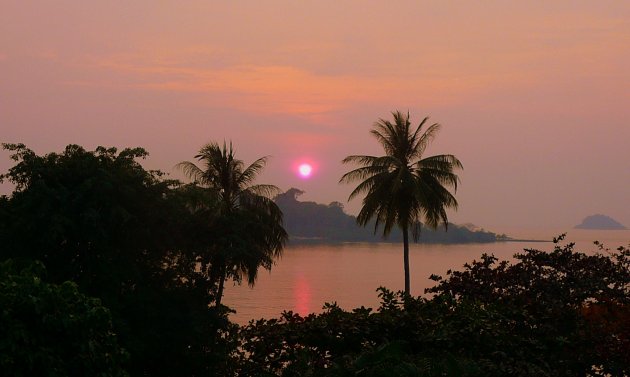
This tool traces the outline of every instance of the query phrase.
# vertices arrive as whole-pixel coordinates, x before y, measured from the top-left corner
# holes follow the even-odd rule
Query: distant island
[[[605,230],[624,230],[629,229],[623,225],[610,217],[605,215],[599,214],[588,216],[581,223],[573,228],[578,229]]]
[[[374,222],[365,227],[357,225],[355,216],[347,215],[341,202],[333,202],[327,205],[313,202],[303,202],[296,199],[305,192],[295,188],[291,188],[286,192],[277,196],[274,200],[282,211],[284,215],[284,226],[289,234],[290,243],[332,243],[355,242],[402,242],[402,233],[395,228],[387,238],[382,238],[382,227],[374,234]],[[509,237],[486,231],[471,224],[459,225],[449,223],[447,232],[443,226],[435,230],[423,227],[421,229],[420,243],[485,243],[511,240]]]

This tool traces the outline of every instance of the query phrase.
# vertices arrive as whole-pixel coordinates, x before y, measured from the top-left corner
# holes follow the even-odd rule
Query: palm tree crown
[[[224,280],[230,276],[239,282],[245,276],[252,287],[256,279],[259,265],[269,270],[275,259],[280,256],[288,236],[283,226],[282,213],[271,197],[280,191],[275,185],[253,184],[257,175],[261,172],[267,162],[267,157],[259,158],[246,168],[242,160],[235,158],[232,143],[228,148],[224,142],[223,149],[216,143],[210,143],[202,147],[195,159],[203,163],[202,168],[187,160],[176,165],[198,185],[207,189],[213,194],[215,206],[212,220],[214,225],[215,235],[210,259],[207,264],[219,281],[217,305],[222,297]]]
[[[441,125],[434,123],[425,128],[429,117],[424,118],[415,129],[410,124],[409,113],[393,112],[394,122],[382,119],[375,123],[371,131],[386,152],[384,156],[374,156],[352,155],[345,158],[342,163],[354,163],[361,166],[341,176],[341,183],[361,182],[350,194],[349,200],[361,194],[365,194],[362,207],[357,217],[357,222],[364,226],[375,217],[375,233],[381,224],[384,236],[388,235],[395,224],[402,229],[403,235],[405,266],[405,290],[409,294],[408,261],[408,229],[411,228],[414,240],[418,240],[422,219],[430,228],[437,228],[440,223],[448,226],[447,208],[457,208],[458,202],[448,188],[456,191],[459,179],[454,170],[463,168],[461,163],[454,155],[439,155],[424,157],[424,152],[439,130]]]

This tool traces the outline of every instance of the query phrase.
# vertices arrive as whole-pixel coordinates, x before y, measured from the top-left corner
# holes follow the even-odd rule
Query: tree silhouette
[[[208,375],[208,371],[217,369],[228,341],[224,335],[230,325],[223,307],[208,307],[209,295],[215,294],[215,288],[198,269],[197,255],[209,245],[210,229],[205,212],[190,211],[191,196],[206,193],[201,188],[190,189],[176,182],[164,179],[160,171],[146,171],[138,161],[149,154],[142,148],[122,149],[99,147],[92,151],[77,145],[68,145],[63,151],[39,155],[22,144],[1,144],[15,163],[0,179],[16,185],[11,195],[0,197],[0,260],[13,259],[16,266],[29,265],[38,259],[46,266],[45,281],[60,288],[72,281],[81,294],[99,299],[110,312],[113,330],[120,345],[130,355],[123,367],[133,376]],[[107,351],[100,352],[94,340],[65,322],[81,320],[77,313],[57,299],[49,301],[29,292],[25,287],[12,288],[8,291],[18,292],[33,309],[31,314],[16,313],[16,318],[26,323],[30,333],[42,337],[37,321],[46,326],[58,323],[52,318],[59,318],[59,333],[49,339],[56,352],[66,349],[64,345],[78,338],[86,347],[83,353],[70,350],[80,357],[95,362],[107,356]],[[25,337],[30,346],[19,350],[31,361],[38,357],[30,351],[33,347],[48,355],[49,346]],[[2,342],[12,338],[0,329],[0,359],[5,355]],[[58,371],[56,375],[101,375],[95,372],[63,373]],[[0,360],[0,375],[21,375],[8,372]],[[11,311],[11,303],[0,300],[0,308]],[[19,331],[24,326],[13,326],[3,318],[10,331]],[[95,330],[98,324],[91,322],[88,327]],[[46,375],[34,372],[25,375]],[[98,314],[89,309],[89,315]]]
[[[414,240],[418,240],[422,218],[430,228],[436,228],[442,222],[446,228],[448,224],[446,208],[457,208],[457,201],[448,189],[452,187],[456,190],[459,179],[453,170],[463,168],[459,160],[453,155],[437,155],[423,158],[425,150],[440,129],[440,124],[433,124],[424,129],[428,116],[413,130],[408,115],[397,111],[392,113],[394,122],[382,119],[375,123],[371,133],[384,148],[385,156],[352,155],[345,158],[342,163],[354,163],[362,166],[343,175],[339,183],[361,182],[350,194],[349,200],[361,194],[365,194],[362,208],[357,217],[357,222],[364,226],[374,217],[375,221],[374,233],[382,224],[384,236],[388,235],[396,224],[403,232],[405,284],[405,293],[410,295],[409,260],[409,228],[411,228]]]
[[[253,184],[257,175],[261,172],[267,162],[267,157],[259,158],[246,168],[243,162],[235,157],[232,143],[227,147],[225,143],[222,148],[216,143],[212,142],[202,147],[195,159],[202,163],[202,168],[187,160],[176,165],[197,184],[208,190],[215,199],[209,203],[214,237],[207,254],[200,262],[208,277],[219,284],[215,302],[220,306],[225,280],[231,277],[239,283],[245,275],[249,285],[253,286],[257,277],[258,266],[270,269],[276,257],[280,256],[288,236],[283,226],[282,213],[276,204],[271,199],[279,190],[276,186],[263,184]]]

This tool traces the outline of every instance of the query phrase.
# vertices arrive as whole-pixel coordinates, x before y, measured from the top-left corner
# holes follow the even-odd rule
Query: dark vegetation
[[[232,326],[227,320],[226,308],[208,306],[215,296],[218,282],[196,267],[210,251],[208,247],[217,237],[205,207],[192,211],[189,203],[207,194],[193,186],[186,186],[164,179],[160,173],[146,171],[136,160],[148,155],[142,148],[126,149],[118,153],[115,148],[99,148],[89,151],[72,144],[62,152],[39,156],[22,145],[5,145],[17,164],[1,177],[17,185],[11,198],[3,197],[0,203],[0,260],[12,259],[18,271],[39,260],[46,268],[45,282],[63,287],[68,281],[77,285],[80,292],[86,296],[98,298],[111,314],[113,326],[119,344],[129,356],[123,367],[132,375],[160,376],[208,374],[220,364],[231,348],[222,334]],[[80,330],[70,321],[51,342],[56,341],[59,348],[68,347],[67,355],[76,351],[73,334]],[[33,352],[38,349],[36,344],[25,340],[23,344],[9,344],[3,349],[2,370],[16,359],[12,352]],[[87,337],[81,347],[98,347],[100,339]],[[33,370],[41,370],[40,359],[31,359]],[[68,319],[81,313],[54,313],[57,317],[66,314]],[[29,295],[28,291],[16,288],[14,294]],[[48,375],[62,375],[50,370]],[[23,299],[40,300],[36,296]],[[70,359],[58,363],[71,363]]]
[[[628,295],[630,287],[630,251],[627,247],[607,254],[587,255],[574,251],[572,245],[557,245],[552,252],[529,250],[516,255],[517,263],[500,262],[489,254],[466,266],[464,270],[451,272],[444,278],[435,275],[436,286],[428,291],[432,298],[414,298],[401,292],[394,293],[380,287],[381,306],[375,311],[363,308],[345,311],[334,305],[327,305],[323,314],[302,317],[288,311],[279,319],[255,321],[241,329],[240,336],[244,352],[241,366],[243,375],[400,376],[536,376],[627,375],[630,371],[630,304]]]
[[[343,204],[339,202],[333,202],[327,205],[318,203],[301,201],[297,199],[304,192],[296,188],[292,188],[274,198],[284,215],[285,228],[289,235],[289,243],[304,244],[355,242],[384,242],[401,243],[403,239],[402,232],[397,228],[392,229],[391,233],[386,237],[374,232],[374,221],[363,227],[359,226],[355,217],[345,213]],[[466,227],[449,223],[447,232],[442,229],[437,230],[422,226],[418,243],[474,243],[493,242],[507,239],[489,231],[479,230],[472,230]]]
[[[256,221],[227,234],[216,206],[220,201],[210,185],[186,185],[165,179],[159,172],[145,171],[137,160],[146,156],[145,150],[101,148],[91,152],[72,144],[64,152],[39,156],[22,145],[4,145],[13,155],[16,165],[0,177],[17,185],[13,194],[0,200],[0,374],[10,376],[266,376],[534,376],[627,375],[630,371],[630,250],[626,248],[586,255],[558,242],[552,253],[526,249],[511,265],[488,255],[444,277],[433,276],[436,283],[424,299],[380,289],[381,306],[375,310],[361,308],[348,312],[331,303],[321,314],[304,317],[286,311],[281,318],[255,321],[242,328],[228,321],[228,307],[215,304],[222,276],[215,273],[226,261],[214,258],[222,247],[239,240],[241,232],[251,231]],[[342,211],[338,204],[331,211]]]
[[[0,307],[2,311],[0,315],[0,369],[4,376],[43,376],[47,375],[68,376],[106,375],[111,376],[125,376],[122,366],[128,354],[119,346],[112,325],[110,311],[102,305],[101,301],[80,293],[76,284],[68,281],[58,285],[45,282],[45,270],[41,263],[33,263],[28,268],[18,269],[11,260],[0,262]]]
[[[203,146],[195,158],[202,164],[201,168],[192,162],[186,161],[177,165],[193,180],[193,186],[205,195],[205,200],[197,200],[193,202],[192,210],[204,214],[214,233],[214,237],[202,246],[206,249],[197,259],[203,272],[214,282],[218,282],[218,287],[215,297],[215,305],[220,306],[225,280],[230,278],[239,283],[245,276],[250,287],[254,285],[259,267],[270,269],[275,259],[281,255],[288,236],[283,226],[283,214],[270,197],[280,191],[276,186],[265,184],[254,184],[255,179],[265,166],[267,157],[259,158],[247,167],[235,155],[232,144],[221,147],[214,142]]]

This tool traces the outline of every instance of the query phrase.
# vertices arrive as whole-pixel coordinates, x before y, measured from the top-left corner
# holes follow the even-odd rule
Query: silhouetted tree
[[[344,158],[343,163],[355,163],[362,166],[343,175],[340,182],[345,183],[361,181],[349,196],[349,200],[361,194],[365,194],[362,207],[357,217],[357,222],[361,225],[365,225],[375,217],[375,233],[379,225],[383,225],[383,234],[388,235],[396,224],[403,232],[405,283],[405,292],[410,295],[409,260],[409,239],[408,232],[411,227],[414,240],[418,240],[422,218],[429,227],[436,228],[441,221],[447,228],[448,222],[446,208],[457,208],[457,201],[448,189],[452,187],[456,190],[459,179],[453,170],[463,168],[460,162],[454,155],[437,155],[423,158],[424,151],[438,132],[440,124],[433,124],[423,130],[428,118],[424,118],[416,128],[412,129],[408,114],[397,111],[392,113],[395,122],[382,119],[375,123],[371,132],[386,151],[384,156],[372,156],[354,155]]]
[[[147,277],[145,267],[152,271],[161,267],[165,253],[173,248],[177,225],[170,216],[173,209],[165,198],[169,192],[172,182],[160,180],[159,173],[145,171],[136,160],[147,157],[148,153],[142,148],[124,149],[119,153],[116,148],[99,147],[94,151],[88,151],[77,145],[68,145],[62,153],[51,153],[39,156],[22,144],[3,144],[3,148],[13,153],[11,157],[17,163],[5,174],[0,175],[0,179],[6,179],[15,184],[15,190],[4,206],[5,223],[0,230],[0,237],[5,247],[0,256],[41,260],[46,265],[52,282],[75,281],[88,294],[102,299],[110,306],[125,292],[132,291],[134,286]],[[174,229],[170,236],[162,229]]]
[[[202,147],[196,159],[203,164],[201,168],[188,160],[176,165],[197,184],[206,188],[215,199],[208,206],[213,215],[210,219],[214,231],[209,253],[199,262],[211,280],[219,282],[215,303],[220,306],[225,281],[230,277],[239,282],[246,276],[248,283],[253,286],[256,280],[259,266],[270,270],[276,256],[280,255],[288,236],[282,224],[282,213],[274,202],[270,198],[279,191],[276,186],[264,184],[254,184],[255,179],[265,166],[268,157],[259,158],[246,168],[243,162],[235,157],[232,145],[220,147],[217,143],[210,143]]]
[[[196,256],[206,249],[212,234],[204,212],[193,209],[194,197],[207,203],[205,192],[164,179],[159,172],[147,171],[137,161],[148,154],[143,148],[125,149],[119,152],[114,148],[99,147],[93,152],[76,145],[68,145],[63,152],[38,155],[22,144],[3,144],[4,149],[11,151],[15,165],[0,177],[15,184],[15,191],[8,197],[0,198],[0,260],[11,258],[20,263],[38,260],[45,264],[50,282],[61,285],[68,280],[76,283],[80,292],[100,299],[110,311],[119,342],[130,354],[129,360],[125,367],[131,375],[145,376],[204,375],[217,370],[228,354],[226,332],[230,325],[224,310],[207,306],[212,300],[215,289],[197,269]]]

